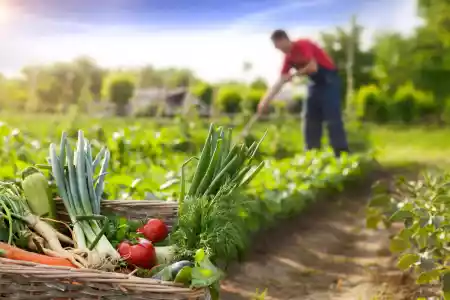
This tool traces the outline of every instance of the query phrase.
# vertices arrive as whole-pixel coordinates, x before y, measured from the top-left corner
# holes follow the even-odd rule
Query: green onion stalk
[[[232,145],[232,128],[224,129],[223,127],[215,128],[214,124],[211,124],[205,143],[200,155],[196,169],[192,178],[190,186],[187,192],[185,191],[186,187],[184,167],[193,159],[186,161],[182,168],[181,188],[179,201],[181,209],[184,200],[187,196],[193,198],[207,197],[212,200],[217,198],[224,194],[230,194],[236,189],[244,187],[257,175],[264,166],[264,160],[258,164],[254,164],[254,158],[259,148],[267,133],[266,131],[261,139],[248,146],[244,143]]]
[[[91,146],[88,140],[84,138],[83,131],[79,130],[78,136],[77,146],[74,153],[67,139],[67,135],[64,131],[61,138],[60,150],[59,157],[54,144],[50,144],[50,157],[53,175],[55,179],[59,194],[69,215],[73,227],[74,235],[74,240],[78,249],[85,251],[91,254],[93,259],[92,264],[99,265],[106,259],[119,260],[120,256],[105,236],[104,231],[101,227],[99,221],[106,218],[100,215],[100,203],[104,188],[104,181],[110,157],[109,151],[104,147],[93,160]],[[97,177],[94,180],[94,174],[97,168],[101,163],[100,170]]]

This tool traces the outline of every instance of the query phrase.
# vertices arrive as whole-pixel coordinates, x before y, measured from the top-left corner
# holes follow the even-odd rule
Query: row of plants
[[[448,121],[450,117],[450,100],[446,99],[438,99],[431,93],[417,89],[412,83],[408,83],[401,86],[394,91],[373,84],[361,87],[358,91],[354,99],[358,117],[366,121],[381,123],[395,122],[408,124],[426,121],[436,122],[441,121]]]
[[[217,267],[226,268],[231,262],[243,258],[250,244],[252,234],[285,218],[298,213],[316,199],[321,190],[339,190],[345,183],[362,175],[366,161],[366,156],[354,155],[335,158],[331,151],[307,153],[290,159],[265,161],[258,156],[258,150],[264,137],[250,144],[241,143],[233,144],[232,130],[211,125],[199,156],[185,160],[180,169],[180,177],[171,178],[165,186],[167,190],[177,190],[176,197],[178,204],[178,217],[170,234],[164,220],[155,219],[134,221],[109,215],[101,210],[101,200],[109,198],[105,190],[115,183],[108,180],[108,169],[117,162],[107,147],[93,148],[93,142],[85,139],[83,131],[77,131],[76,147],[72,148],[70,135],[63,133],[59,146],[50,144],[49,165],[34,165],[49,171],[52,180],[50,186],[43,173],[34,167],[28,167],[22,174],[23,180],[2,182],[0,186],[2,255],[7,258],[75,268],[91,268],[119,272],[135,272],[139,276],[180,283],[196,288],[208,286],[213,299],[219,299],[219,282],[224,274]],[[60,197],[69,216],[68,224],[73,236],[53,225],[53,221],[64,222],[55,212],[55,196]]]
[[[22,123],[18,124],[11,120],[7,123],[0,124],[0,160],[3,166],[0,170],[0,178],[12,180],[20,176],[20,171],[31,164],[39,164],[45,162],[48,155],[48,145],[59,137],[61,130],[66,129],[69,137],[77,138],[77,128],[83,128],[85,135],[90,141],[94,152],[99,151],[103,145],[107,146],[111,154],[111,159],[108,177],[110,184],[104,187],[109,199],[152,199],[156,198],[165,199],[172,196],[165,189],[161,190],[161,186],[170,180],[177,181],[181,175],[179,169],[184,160],[200,151],[209,125],[201,120],[187,120],[183,118],[177,118],[169,124],[161,124],[145,120],[139,120],[131,122],[119,120],[102,120],[103,127],[98,126],[97,120],[83,120],[75,115],[72,123],[70,116],[63,120],[55,120],[55,123],[47,120],[39,121],[39,126],[27,127]],[[303,149],[302,137],[299,120],[291,120],[284,116],[278,122],[257,124],[247,140],[249,144],[258,139],[264,134],[262,127],[268,128],[267,139],[259,148],[258,159],[275,159],[292,158]],[[367,128],[356,122],[346,124],[352,151],[366,151],[370,146]],[[220,123],[231,124],[228,119],[220,119]],[[234,131],[239,130],[239,125]]]
[[[450,271],[449,267],[450,251],[449,247],[450,211],[449,205],[450,197],[450,174],[439,172],[424,173],[419,179],[411,181],[400,176],[394,186],[379,182],[374,188],[374,196],[368,205],[366,223],[369,228],[378,229],[381,225],[386,228],[391,228],[395,225],[390,243],[390,251],[397,255],[397,268],[414,275],[419,288],[418,295],[419,299],[438,299],[437,297],[450,300]]]

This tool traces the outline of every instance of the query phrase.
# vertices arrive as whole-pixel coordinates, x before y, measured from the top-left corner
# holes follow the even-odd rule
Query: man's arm
[[[280,76],[280,77],[270,89],[269,89],[261,100],[258,106],[258,113],[261,114],[264,112],[269,104],[275,97],[280,91],[284,84],[289,81],[292,77],[292,75],[288,74],[284,74]]]
[[[310,59],[310,60],[305,67],[297,71],[294,75],[306,75],[317,72],[318,67],[317,63],[314,59]]]
[[[282,75],[282,77],[281,75],[270,89],[269,87],[269,89],[263,98],[262,101],[266,101],[268,102],[272,101],[275,97],[280,91],[286,82],[287,82],[291,79],[291,75]]]
[[[317,72],[318,67],[317,63],[314,58],[314,51],[313,46],[309,40],[302,40],[297,42],[296,46],[298,50],[302,55],[308,62],[305,67],[299,70],[294,74],[296,75],[306,75]]]

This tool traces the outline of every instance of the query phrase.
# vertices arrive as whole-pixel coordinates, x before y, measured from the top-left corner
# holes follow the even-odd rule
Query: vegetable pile
[[[102,215],[101,202],[104,195],[105,179],[108,169],[110,154],[107,148],[103,148],[95,155],[89,140],[85,139],[83,131],[78,131],[76,149],[72,148],[66,133],[62,134],[59,149],[54,144],[50,144],[49,157],[50,165],[38,165],[51,171],[56,187],[56,193],[61,199],[55,200],[52,195],[52,190],[44,174],[35,167],[27,167],[23,172],[20,184],[9,182],[0,182],[0,255],[9,259],[26,261],[55,266],[62,266],[74,268],[92,268],[101,270],[121,272],[131,272],[135,269],[140,277],[152,277],[159,280],[174,281],[194,287],[216,287],[211,290],[213,295],[218,293],[218,282],[223,274],[210,262],[208,254],[199,248],[195,249],[194,255],[188,260],[176,261],[173,255],[173,250],[177,245],[168,245],[169,228],[161,219],[129,220],[119,216]],[[68,223],[56,213],[55,201],[62,201],[69,219]]]

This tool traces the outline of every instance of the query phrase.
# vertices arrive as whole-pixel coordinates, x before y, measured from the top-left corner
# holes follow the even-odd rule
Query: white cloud
[[[175,66],[193,69],[199,76],[212,81],[243,77],[242,65],[244,61],[252,62],[254,75],[261,75],[270,81],[274,80],[278,73],[282,57],[272,46],[268,37],[270,33],[257,28],[259,23],[269,19],[295,4],[291,3],[276,10],[259,12],[251,15],[246,21],[240,21],[226,28],[191,31],[147,31],[140,28],[100,28],[81,26],[78,31],[57,31],[53,34],[42,35],[32,34],[19,34],[17,30],[8,32],[7,27],[0,28],[0,37],[4,41],[0,55],[0,72],[15,75],[24,65],[46,63],[61,60],[69,60],[80,55],[88,55],[97,60],[99,64],[107,67],[128,66],[139,66],[145,64],[151,64],[157,67]],[[389,1],[389,11],[384,11],[382,7],[366,6],[365,10],[361,11],[359,21],[368,28],[365,38],[367,44],[372,33],[377,29],[392,29],[406,33],[417,24],[413,0],[379,0],[377,3],[387,5]],[[316,38],[321,30],[332,29],[325,26],[300,26],[287,29],[292,36]],[[321,0],[302,2],[301,5],[313,5],[321,2]],[[47,19],[46,30],[49,24]]]
[[[333,2],[333,0],[292,0],[287,2],[275,5],[276,6],[249,14],[240,19],[236,20],[230,27],[229,30],[244,31],[257,31],[262,27],[266,26],[269,24],[277,24],[276,20],[282,20],[285,15],[290,13],[293,11],[298,11],[301,9],[306,9],[310,7],[315,7],[319,6]]]

